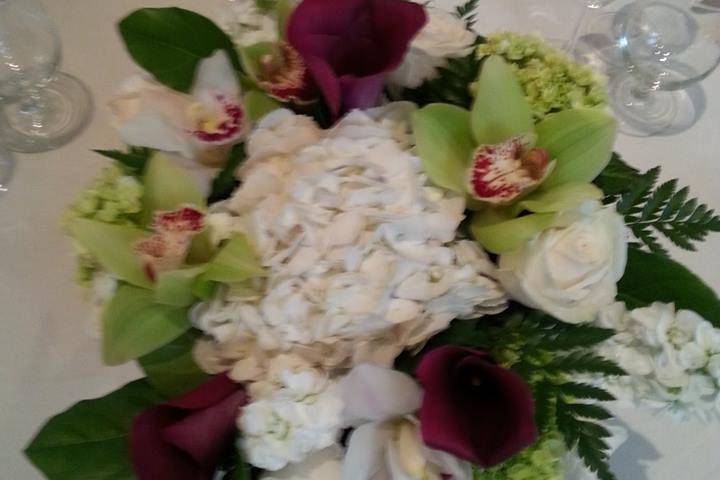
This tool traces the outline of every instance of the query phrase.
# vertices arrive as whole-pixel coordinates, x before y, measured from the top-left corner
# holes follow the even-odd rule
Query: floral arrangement
[[[239,0],[226,10],[220,26],[195,13],[177,8],[138,10],[118,24],[129,54],[146,73],[126,81],[111,106],[116,128],[129,150],[97,150],[114,161],[69,207],[61,222],[78,252],[78,279],[98,309],[104,363],[138,362],[146,376],[98,399],[83,401],[45,423],[25,453],[48,478],[366,480],[615,478],[606,460],[624,439],[623,429],[609,424],[606,403],[617,399],[664,412],[679,420],[693,415],[710,422],[720,416],[720,299],[701,280],[667,255],[665,239],[686,250],[720,227],[720,218],[672,181],[657,185],[659,168],[640,173],[613,153],[616,123],[607,110],[602,79],[536,38],[512,33],[479,36],[471,29],[479,6],[472,0],[452,12],[401,0]]]

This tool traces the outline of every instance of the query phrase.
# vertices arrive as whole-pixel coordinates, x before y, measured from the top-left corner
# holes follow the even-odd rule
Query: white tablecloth
[[[92,90],[96,107],[93,123],[80,137],[62,149],[39,155],[21,156],[9,193],[0,199],[0,384],[0,479],[22,480],[41,478],[19,452],[44,420],[81,399],[102,395],[140,375],[134,366],[108,368],[100,363],[98,340],[92,336],[91,311],[73,280],[74,262],[69,243],[57,226],[63,208],[107,161],[89,151],[93,148],[110,148],[121,145],[110,126],[105,104],[121,80],[136,70],[116,35],[115,21],[141,6],[180,6],[211,15],[223,0],[46,0],[47,8],[58,24],[64,46],[63,70],[82,78]],[[685,480],[716,480],[720,474],[720,429],[717,425],[677,424],[636,411],[620,410],[621,416],[632,431],[630,441],[614,455],[612,464],[620,479]],[[642,169],[661,164],[664,178],[677,178],[693,187],[691,192],[718,209],[720,205],[720,71],[704,82],[707,104],[705,115],[690,129],[675,135],[640,139],[620,136],[617,147],[629,162]],[[567,38],[580,8],[576,1],[481,0],[477,26],[484,32],[502,29],[537,30],[556,38]],[[720,235],[714,236],[697,253],[677,252],[676,257],[692,268],[713,287],[720,290]]]

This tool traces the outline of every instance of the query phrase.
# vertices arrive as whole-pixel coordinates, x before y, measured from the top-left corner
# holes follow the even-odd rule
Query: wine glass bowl
[[[29,153],[44,151],[59,147],[77,135],[87,123],[92,107],[89,92],[80,81],[69,75],[56,72],[61,60],[61,47],[58,31],[38,0],[0,0],[0,143],[10,150]]]
[[[631,9],[623,21],[622,33],[617,40],[617,47],[625,66],[624,72],[612,76],[610,84],[610,95],[615,112],[621,124],[621,130],[632,135],[650,135],[661,132],[671,125],[682,102],[687,102],[689,97],[680,91],[701,81],[713,72],[720,62],[720,24],[718,15],[695,16],[691,11],[676,4],[659,0],[639,0]]]

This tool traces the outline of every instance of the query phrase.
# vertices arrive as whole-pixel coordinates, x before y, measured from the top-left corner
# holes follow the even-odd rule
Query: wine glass
[[[577,47],[583,28],[585,25],[591,12],[601,9],[610,4],[614,0],[582,0],[584,7],[581,14],[576,23],[567,46],[567,51],[571,56],[575,56]]]
[[[657,0],[640,0],[628,14],[620,41],[621,51],[627,69],[610,81],[610,98],[622,131],[631,135],[642,136],[658,133],[669,127],[675,118],[681,103],[690,101],[683,90],[707,77],[720,64],[720,14],[698,15],[674,3]]]
[[[13,174],[14,168],[14,162],[10,152],[0,147],[0,199],[2,196],[8,189],[8,184]]]
[[[39,0],[0,0],[0,144],[11,150],[22,152],[39,152],[57,148],[71,139],[83,129],[90,116],[91,102],[89,93],[83,84],[73,77],[56,71],[60,61],[61,53],[59,36],[54,24],[44,10]]]

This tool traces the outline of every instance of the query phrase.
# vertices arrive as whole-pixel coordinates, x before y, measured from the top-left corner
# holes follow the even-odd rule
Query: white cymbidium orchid
[[[191,95],[185,94],[171,90],[152,80],[140,76],[130,79],[125,85],[121,94],[110,103],[115,125],[123,141],[129,145],[147,147],[169,152],[178,153],[187,158],[200,160],[204,163],[213,163],[208,158],[221,147],[226,147],[238,142],[244,133],[246,122],[245,113],[241,100],[241,91],[239,82],[226,53],[219,50],[199,64]]]
[[[340,392],[344,405],[344,419],[347,425],[359,425],[351,435],[342,468],[341,480],[439,480],[446,477],[455,480],[469,480],[472,476],[471,465],[447,453],[433,450],[423,444],[418,427],[418,422],[412,415],[420,406],[422,394],[420,387],[412,378],[401,372],[368,364],[360,364],[339,382]]]

